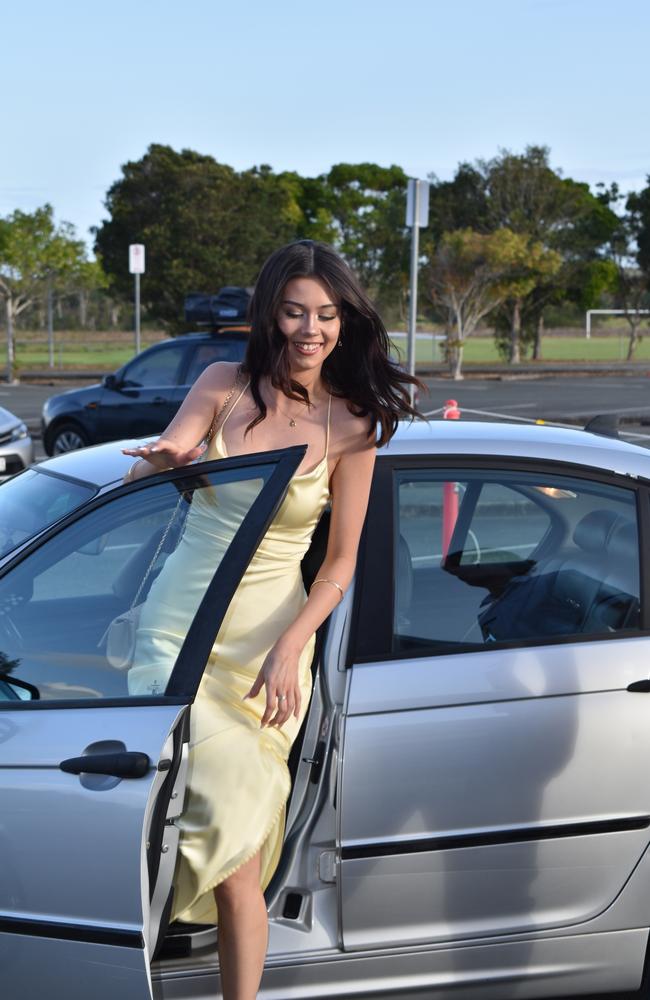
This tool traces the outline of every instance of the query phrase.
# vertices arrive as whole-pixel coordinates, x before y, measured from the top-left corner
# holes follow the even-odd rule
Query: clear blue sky
[[[1,18],[0,215],[52,202],[58,218],[72,221],[83,238],[102,219],[104,194],[127,160],[141,158],[150,142],[199,150],[239,169],[262,163],[315,176],[339,161],[399,163],[410,175],[451,177],[458,161],[493,156],[501,147],[518,151],[532,143],[551,146],[553,164],[569,176],[592,183],[618,181],[624,190],[641,187],[650,171],[649,0],[411,0],[410,4],[380,0],[329,0],[319,3],[290,0],[112,0],[106,4],[88,0],[4,0]]]

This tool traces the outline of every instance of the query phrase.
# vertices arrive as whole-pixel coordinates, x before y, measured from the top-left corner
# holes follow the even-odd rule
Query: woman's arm
[[[227,362],[218,362],[206,367],[190,390],[174,418],[157,441],[152,444],[123,450],[124,454],[132,455],[138,459],[127,473],[126,481],[131,481],[169,468],[187,465],[199,457],[203,450],[200,445],[233,384],[238,368],[238,364]]]
[[[335,581],[345,592],[353,577],[360,537],[366,513],[376,451],[373,443],[368,443],[366,421],[361,437],[357,432],[339,459],[331,478],[332,508],[326,556],[315,578]],[[313,586],[303,607],[294,621],[283,634],[268,655],[256,680],[247,697],[255,697],[265,684],[267,702],[261,725],[283,725],[292,714],[299,717],[301,700],[298,678],[298,663],[300,655],[310,638],[341,600],[341,594],[337,587],[329,583],[320,583]],[[277,694],[285,694],[286,700],[277,703]]]

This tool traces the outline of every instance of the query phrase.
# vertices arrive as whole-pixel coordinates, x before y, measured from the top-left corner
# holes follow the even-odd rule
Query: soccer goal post
[[[590,339],[591,335],[591,319],[592,315],[610,314],[623,315],[630,313],[634,313],[638,315],[645,314],[650,314],[650,309],[627,310],[623,309],[591,309],[586,311],[585,335],[586,339]]]

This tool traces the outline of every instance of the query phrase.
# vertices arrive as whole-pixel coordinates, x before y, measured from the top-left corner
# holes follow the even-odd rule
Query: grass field
[[[113,371],[135,355],[135,340],[133,332],[73,332],[56,332],[54,340],[54,369],[83,369]],[[16,361],[19,372],[31,369],[45,369],[49,367],[49,353],[47,341],[41,333],[31,334],[20,331],[16,339]],[[142,349],[167,337],[163,332],[142,332],[141,343]]]
[[[616,335],[593,337],[587,341],[584,335],[572,336],[554,336],[549,333],[543,340],[543,360],[553,362],[601,362],[626,360],[627,350],[627,338]],[[498,363],[502,360],[499,356],[492,339],[487,337],[478,337],[467,341],[464,352],[464,365],[481,363]],[[424,364],[442,360],[441,344],[431,339],[417,339],[416,344],[416,363]],[[650,336],[646,336],[637,346],[635,360],[642,361],[650,360]],[[402,357],[406,358],[406,338],[395,338],[393,342]]]
[[[134,337],[132,333],[120,331],[113,333],[60,332],[55,335],[54,369],[84,369],[111,372],[129,360],[134,355]],[[627,349],[627,338],[616,333],[586,339],[584,334],[555,336],[550,332],[543,340],[543,360],[551,362],[601,362],[625,360]],[[16,355],[18,372],[49,368],[48,345],[41,332],[33,335],[20,331],[16,340]],[[492,337],[482,336],[467,340],[464,356],[464,364],[469,366],[473,363],[500,363]],[[431,337],[421,338],[416,341],[416,362],[422,365],[441,362],[442,358],[440,342]],[[638,345],[636,355],[637,361],[650,361],[650,333]],[[147,331],[142,334],[142,348],[166,338],[162,332]],[[406,356],[406,337],[396,337],[393,342],[402,357]]]

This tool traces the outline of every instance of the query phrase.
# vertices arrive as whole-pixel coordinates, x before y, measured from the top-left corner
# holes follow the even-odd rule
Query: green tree
[[[79,320],[80,329],[86,329],[88,325],[88,307],[90,299],[96,292],[105,292],[108,288],[108,279],[99,260],[82,260],[74,270],[61,284],[61,293],[69,297],[74,296],[78,300]]]
[[[505,227],[528,238],[531,246],[538,245],[561,256],[561,267],[549,266],[551,258],[547,259],[526,294],[511,299],[495,318],[497,342],[503,346],[504,326],[508,327],[510,334],[508,353],[511,362],[516,363],[521,359],[522,337],[527,328],[535,359],[541,357],[544,310],[549,304],[571,299],[588,309],[611,280],[611,271],[602,266],[609,240],[616,226],[616,219],[608,204],[590,191],[588,185],[563,177],[550,166],[548,147],[528,146],[523,154],[514,154],[506,150],[490,161],[479,161],[480,171],[485,179],[489,228]],[[539,258],[536,263],[531,261],[534,270],[541,262]]]
[[[353,164],[341,163],[334,166],[322,179],[325,188],[324,206],[329,214],[332,240],[351,266],[366,289],[383,303],[402,299],[408,284],[409,260],[408,256],[409,236],[405,223],[407,177],[402,168],[394,165],[386,168],[370,163]]]
[[[265,257],[279,245],[294,238],[302,220],[295,179],[291,174],[274,174],[267,165],[240,173],[208,156],[189,150],[175,151],[168,146],[152,145],[141,159],[123,165],[121,178],[109,188],[105,204],[110,217],[95,230],[95,246],[115,292],[120,298],[132,295],[132,277],[128,271],[128,245],[134,242],[146,244],[147,271],[142,280],[142,302],[147,311],[174,333],[184,329],[183,300],[188,292],[202,290],[215,293],[223,284],[251,285]]]
[[[601,194],[603,202],[617,210],[617,226],[611,237],[609,246],[611,259],[614,269],[614,279],[612,289],[616,306],[622,309],[629,329],[627,361],[633,360],[641,337],[641,327],[650,306],[650,236],[648,230],[650,223],[650,193],[647,188],[640,192],[623,195],[615,183],[603,190]]]
[[[430,210],[429,227],[423,242],[424,247],[428,244],[430,248],[441,238],[443,233],[463,229],[472,229],[479,232],[488,232],[491,228],[488,209],[488,201],[486,177],[477,166],[464,162],[459,164],[454,177],[451,181],[441,181],[433,174],[429,175],[430,189]]]
[[[74,227],[66,222],[55,225],[52,206],[47,204],[30,214],[18,210],[0,221],[0,296],[5,302],[7,333],[7,378],[12,381],[15,375],[15,354],[14,331],[16,318],[42,294],[48,281],[64,282],[81,269],[86,259],[84,243],[76,238]]]
[[[605,200],[591,192],[588,186],[564,177],[550,166],[548,148],[529,145],[521,155],[503,149],[494,159],[460,164],[452,181],[440,182],[432,176],[430,228],[423,241],[423,250],[431,258],[442,232],[468,228],[484,233],[506,228],[527,238],[529,245],[560,253],[562,267],[542,268],[537,281],[531,284],[526,295],[518,296],[491,313],[498,346],[516,362],[524,346],[531,346],[534,358],[541,357],[545,310],[549,305],[571,300],[585,309],[593,306],[612,280],[606,262],[608,241],[616,225],[616,217]]]
[[[530,246],[526,238],[505,228],[489,233],[479,233],[467,228],[443,234],[438,244],[433,257],[425,271],[425,277],[433,305],[444,312],[447,318],[447,357],[450,373],[454,379],[461,379],[462,360],[465,343],[485,317],[508,299],[526,294],[529,282],[535,280],[526,270],[529,260],[535,261],[538,268],[547,253],[540,245]]]

